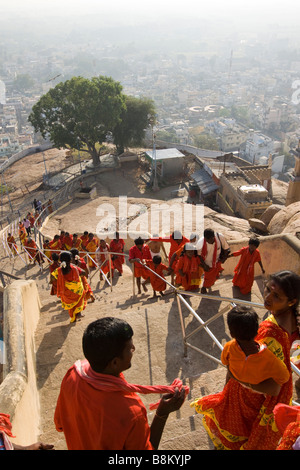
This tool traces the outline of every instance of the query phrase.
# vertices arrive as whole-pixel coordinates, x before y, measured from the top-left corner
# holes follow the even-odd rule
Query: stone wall
[[[3,373],[4,379],[0,387],[0,412],[9,414],[13,427],[13,434],[17,437],[13,441],[21,445],[27,445],[37,441],[39,434],[40,411],[39,404],[39,396],[37,388],[35,361],[36,353],[35,349],[34,336],[40,313],[40,302],[37,287],[35,281],[16,280],[5,289],[3,306],[4,314],[4,337],[6,357],[3,367]]]

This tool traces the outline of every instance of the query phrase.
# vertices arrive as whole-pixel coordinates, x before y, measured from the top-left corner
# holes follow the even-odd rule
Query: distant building
[[[248,165],[250,163],[230,153],[213,159],[211,158],[196,158],[196,165],[195,172],[190,176],[194,184],[193,189],[197,191],[199,199],[197,202],[201,202],[210,207],[218,206],[222,212],[228,215],[242,217],[246,219],[259,217],[272,202],[271,167],[269,164],[265,165]]]
[[[259,132],[252,131],[246,143],[245,150],[245,158],[250,162],[254,164],[257,163],[262,156],[267,156],[271,153],[274,153],[274,144],[273,140],[269,137]]]
[[[0,105],[5,105],[6,103],[6,88],[5,84],[1,79],[0,82]]]
[[[238,150],[247,140],[249,134],[249,130],[244,126],[236,122],[235,119],[225,119],[216,120],[208,122],[205,126],[211,135],[215,136],[219,141],[219,145],[222,151],[226,152]]]
[[[184,168],[184,161],[185,155],[175,148],[168,148],[170,149],[149,150],[145,152],[145,156],[147,160],[151,162],[151,166],[154,172],[156,170],[157,181],[160,182],[165,178],[171,177],[178,176],[183,172]]]
[[[272,203],[272,202],[269,196],[269,192],[262,184],[252,183],[250,178],[242,171],[238,172],[228,173],[223,174],[220,178],[220,185],[217,197],[217,203],[222,212],[228,215],[241,217],[247,220],[251,218],[259,218],[262,214]]]

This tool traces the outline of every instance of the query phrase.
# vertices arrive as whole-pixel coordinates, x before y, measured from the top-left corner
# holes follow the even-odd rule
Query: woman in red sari
[[[222,450],[275,450],[282,435],[278,429],[274,418],[273,409],[277,403],[291,404],[293,390],[292,379],[292,374],[290,358],[290,350],[292,342],[299,338],[300,324],[298,310],[300,291],[300,276],[290,271],[282,271],[270,276],[264,291],[264,305],[271,313],[269,317],[261,323],[256,340],[265,343],[270,350],[280,359],[284,362],[290,373],[290,379],[280,387],[270,379],[257,385],[243,384],[232,377],[229,370],[227,382],[222,392],[196,399],[191,405],[195,408],[198,413],[203,414],[203,423],[216,448]]]
[[[242,294],[246,294],[250,293],[254,280],[254,267],[255,263],[259,263],[263,273],[265,272],[261,261],[261,257],[259,251],[257,249],[260,243],[258,239],[254,238],[250,238],[249,242],[247,247],[244,247],[237,251],[232,253],[227,257],[235,257],[240,256],[240,260],[234,270],[233,285],[239,287]]]
[[[61,300],[62,307],[68,311],[71,323],[84,316],[82,312],[85,308],[87,303],[85,293],[85,291],[81,277],[85,273],[78,267],[71,264],[71,254],[68,252],[62,252],[60,256],[60,266],[56,271],[52,272],[52,276],[57,280],[57,295]]]

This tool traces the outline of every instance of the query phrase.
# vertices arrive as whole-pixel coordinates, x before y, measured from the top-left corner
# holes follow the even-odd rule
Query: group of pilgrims
[[[153,288],[153,298],[164,296],[167,287],[188,291],[207,293],[215,283],[224,269],[222,265],[230,257],[240,257],[234,271],[233,285],[238,287],[243,295],[250,293],[254,280],[254,267],[257,262],[265,273],[258,248],[260,243],[257,237],[250,238],[248,245],[232,253],[224,235],[209,228],[205,229],[202,236],[192,232],[188,239],[179,231],[175,231],[169,236],[165,237],[154,235],[147,239],[137,237],[125,256],[125,242],[116,231],[112,240],[99,238],[93,233],[86,231],[82,234],[72,233],[62,230],[51,239],[45,238],[41,249],[32,236],[31,226],[25,226],[30,217],[29,213],[25,219],[19,222],[18,232],[20,243],[31,264],[48,265],[50,273],[51,295],[56,295],[61,299],[62,307],[68,311],[72,322],[80,319],[88,301],[94,303],[95,297],[89,282],[89,276],[94,270],[99,271],[100,280],[107,282],[117,274],[122,277],[126,256],[133,272],[138,294],[148,291],[148,284]],[[18,253],[17,243],[12,233],[7,234],[7,243],[13,255]],[[165,247],[169,245],[168,255]]]
[[[243,306],[234,307],[228,314],[227,321],[232,339],[224,345],[220,361],[228,368],[224,389],[220,392],[194,399],[190,404],[203,418],[203,424],[216,449],[251,450],[300,449],[300,434],[299,407],[292,406],[293,386],[291,362],[300,367],[300,320],[299,307],[300,277],[291,271],[282,271],[269,276],[263,293],[264,305],[271,314],[259,324],[258,316],[252,308]],[[71,323],[80,320],[88,302],[95,302],[95,297],[89,282],[92,272],[99,272],[100,278],[106,282],[114,276],[115,272],[122,276],[126,257],[131,267],[138,293],[147,292],[149,283],[153,291],[153,297],[164,296],[168,285],[179,290],[206,293],[215,283],[224,269],[222,265],[230,256],[239,258],[234,270],[232,282],[244,294],[250,294],[254,280],[254,267],[257,262],[265,273],[258,248],[260,243],[257,237],[250,238],[247,245],[232,253],[224,235],[209,228],[205,229],[202,236],[192,233],[188,239],[176,230],[168,238],[155,235],[147,239],[137,237],[126,255],[125,242],[117,232],[109,243],[86,231],[81,235],[62,231],[51,240],[45,239],[41,250],[21,221],[19,227],[20,242],[32,263],[48,263],[50,273],[51,295],[57,295],[63,308],[68,311]],[[18,253],[17,243],[12,235],[8,233],[7,242],[12,252]],[[57,430],[67,432],[63,426],[56,424]],[[61,417],[70,415],[63,410]],[[294,347],[294,361],[290,357]],[[165,248],[169,244],[168,255]]]

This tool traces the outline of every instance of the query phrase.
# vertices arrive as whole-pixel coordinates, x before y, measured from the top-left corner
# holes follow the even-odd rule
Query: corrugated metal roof
[[[217,190],[218,186],[214,181],[210,175],[204,170],[206,169],[200,169],[191,175],[191,177],[196,183],[200,189],[203,195],[204,194],[205,195]]]

